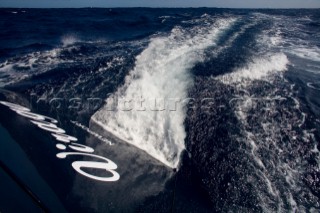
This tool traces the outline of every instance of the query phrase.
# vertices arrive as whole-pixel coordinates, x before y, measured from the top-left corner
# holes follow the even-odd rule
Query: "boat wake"
[[[107,104],[100,110],[93,115],[91,120],[102,126],[105,130],[123,140],[143,150],[169,167],[176,168],[179,163],[180,154],[185,149],[184,140],[186,136],[184,125],[186,110],[181,101],[187,98],[187,91],[193,84],[193,79],[191,75],[190,70],[195,64],[204,60],[204,52],[207,48],[216,46],[219,38],[225,30],[229,29],[236,20],[235,18],[215,19],[206,16],[201,18],[208,23],[204,26],[197,26],[190,29],[184,29],[178,26],[173,29],[169,36],[158,37],[151,39],[149,46],[139,55],[136,58],[136,63],[134,68],[127,77],[124,85],[110,97],[106,100]],[[130,102],[133,106],[123,109],[118,108],[111,110],[115,100],[119,98],[124,102]],[[145,101],[150,105],[155,105],[150,108],[142,109],[138,104]],[[171,108],[167,100],[176,100],[179,102],[175,108]],[[159,102],[165,103],[159,108]]]

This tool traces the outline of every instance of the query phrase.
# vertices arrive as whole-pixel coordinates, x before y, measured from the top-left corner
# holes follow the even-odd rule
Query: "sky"
[[[24,7],[47,8],[57,8],[70,7],[74,8],[81,7],[213,7],[236,8],[320,8],[320,0],[0,0],[0,7]]]

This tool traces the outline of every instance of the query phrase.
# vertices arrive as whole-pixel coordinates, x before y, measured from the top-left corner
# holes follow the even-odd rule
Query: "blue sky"
[[[0,0],[0,7],[217,7],[240,8],[320,8],[320,0]]]

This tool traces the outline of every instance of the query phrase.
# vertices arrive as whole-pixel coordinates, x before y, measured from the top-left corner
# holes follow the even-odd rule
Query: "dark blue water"
[[[117,144],[117,138],[127,142],[127,146],[137,148],[170,170],[177,168],[173,175],[158,176],[158,167],[148,161],[138,163],[133,160],[117,162],[119,169],[127,164],[137,165],[133,173],[142,165],[144,173],[131,178],[135,180],[130,183],[130,172],[122,172],[120,177],[127,176],[126,182],[114,182],[111,190],[105,185],[86,185],[86,193],[81,188],[82,182],[75,175],[74,180],[68,179],[72,200],[63,196],[63,189],[53,189],[68,211],[77,210],[101,212],[133,211],[150,212],[320,212],[320,158],[319,154],[320,102],[320,10],[236,10],[203,8],[197,9],[94,9],[84,8],[80,9],[0,9],[0,84],[2,89],[13,92],[27,100],[33,110],[56,118],[66,130],[71,130],[75,128],[71,121],[75,121],[108,138],[113,143]],[[148,99],[179,99],[176,110],[150,110],[146,104],[146,111],[135,108],[108,110],[116,96],[134,102],[139,98]],[[102,156],[106,148],[94,141],[95,148]],[[83,144],[91,143],[82,132],[78,136]],[[114,152],[114,158],[126,159],[126,154]],[[18,99],[6,94],[6,100],[13,102]],[[46,180],[52,188],[58,187],[50,180]],[[8,126],[6,118],[2,116],[0,120]],[[81,202],[82,207],[74,207]],[[13,137],[15,131],[9,130]]]

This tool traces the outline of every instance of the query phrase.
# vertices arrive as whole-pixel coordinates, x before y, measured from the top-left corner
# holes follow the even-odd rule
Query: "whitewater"
[[[91,120],[104,128],[107,132],[145,151],[150,155],[164,164],[170,167],[174,168],[178,167],[181,152],[185,149],[184,140],[186,136],[184,125],[186,111],[183,100],[187,98],[187,91],[193,84],[193,79],[189,71],[196,63],[204,60],[204,51],[209,47],[215,47],[220,35],[227,29],[229,29],[236,20],[235,18],[229,18],[212,20],[205,16],[197,20],[210,22],[205,26],[197,26],[192,29],[184,29],[178,26],[173,29],[169,36],[164,36],[152,38],[149,45],[141,54],[136,57],[135,67],[126,78],[125,84],[121,87],[110,97],[106,101],[106,105],[92,116]],[[114,99],[119,99],[129,102],[133,102],[135,107],[128,109],[119,108],[113,109]],[[137,103],[141,103],[141,100],[147,102],[147,106],[152,106],[141,109]],[[171,101],[175,99],[176,107],[169,106]],[[158,107],[159,103],[162,107]]]

